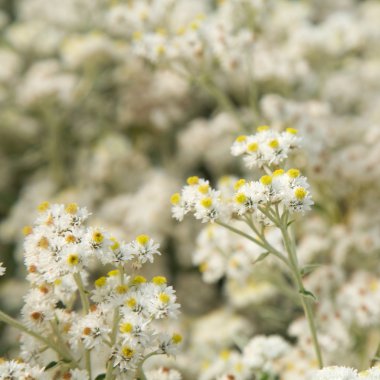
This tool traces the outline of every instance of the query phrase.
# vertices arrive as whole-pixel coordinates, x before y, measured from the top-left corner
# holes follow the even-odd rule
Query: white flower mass
[[[360,380],[380,380],[380,27],[380,1],[374,0],[20,0],[2,0],[0,12],[0,380]]]

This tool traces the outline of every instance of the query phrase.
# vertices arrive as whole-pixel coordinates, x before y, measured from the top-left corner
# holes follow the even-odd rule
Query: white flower
[[[181,380],[182,378],[181,374],[177,371],[177,370],[164,367],[155,370],[151,370],[146,373],[146,376],[147,380]]]
[[[27,363],[23,363],[16,361],[13,360],[9,361],[4,361],[0,362],[0,379],[5,379],[3,380],[9,379],[26,380],[30,379],[47,380],[49,376],[44,372],[44,368],[40,368],[36,366],[31,366]]]
[[[261,126],[257,128],[257,132],[255,135],[245,136],[240,136],[236,139],[231,148],[231,154],[235,156],[244,155],[243,160],[248,168],[258,167],[261,168],[266,166],[277,165],[281,164],[288,156],[290,152],[298,147],[300,142],[300,138],[296,136],[297,130],[291,128],[287,128],[286,131],[281,133],[273,131],[267,126]]]
[[[274,360],[282,356],[290,349],[290,345],[280,336],[276,335],[268,336],[268,337],[259,335],[253,338],[245,347],[243,353],[243,362],[251,368],[255,369],[259,369],[264,371],[268,371],[272,370]]]
[[[142,264],[148,261],[152,263],[154,259],[154,255],[162,255],[158,250],[159,244],[155,243],[153,239],[152,239],[147,235],[143,234],[138,236],[137,236],[135,240],[130,244],[126,250],[130,256],[136,260],[138,264]]]
[[[139,363],[143,356],[142,353],[137,345],[127,344],[122,345],[118,345],[113,352],[111,357],[113,361],[113,367],[118,369],[121,372],[125,372],[136,369]]]
[[[99,349],[99,345],[100,346],[104,345],[105,340],[108,339],[108,336],[112,329],[109,327],[105,318],[101,313],[95,311],[84,316],[85,317],[80,317],[73,321],[72,326],[69,332],[70,338],[70,343],[72,346],[77,348],[81,341],[86,349],[92,349],[94,348]]]
[[[333,380],[331,379],[338,380],[357,380],[359,379],[357,371],[354,369],[346,367],[342,367],[335,366],[331,367],[326,367],[316,372],[313,376],[311,380]]]
[[[6,270],[6,268],[4,267],[2,262],[0,262],[0,277],[4,275]]]

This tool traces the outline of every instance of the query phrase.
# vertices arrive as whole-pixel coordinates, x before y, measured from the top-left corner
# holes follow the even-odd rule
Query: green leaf
[[[262,373],[259,378],[261,380],[268,380],[270,379],[270,375],[266,373]]]
[[[260,254],[258,258],[256,260],[255,259],[253,263],[256,264],[256,263],[261,261],[265,259],[270,253],[271,252],[265,252],[261,254]]]
[[[317,302],[317,299],[315,295],[311,292],[305,289],[299,291],[300,294],[305,297],[310,298],[314,301]]]
[[[321,264],[311,264],[307,265],[303,266],[300,271],[301,275],[302,276],[306,275],[310,273],[319,267],[320,267]]]
[[[59,363],[55,361],[50,362],[47,366],[46,364],[44,371],[46,371],[54,367]]]
[[[104,372],[103,374],[99,374],[95,379],[96,380],[101,380],[105,379],[106,375]]]
[[[292,221],[287,222],[287,227],[288,227],[296,221],[294,220],[290,220]]]

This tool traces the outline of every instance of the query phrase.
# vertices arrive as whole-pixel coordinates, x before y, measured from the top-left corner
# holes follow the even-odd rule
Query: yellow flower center
[[[85,327],[83,330],[83,334],[87,336],[88,336],[90,335],[92,331],[90,327]]]
[[[66,206],[65,210],[67,213],[72,214],[73,214],[73,215],[77,213],[78,209],[78,205],[75,203],[70,203]]]
[[[272,174],[273,177],[279,176],[284,174],[286,172],[282,169],[279,169],[275,170]]]
[[[253,142],[249,144],[248,143],[247,150],[248,152],[252,153],[257,151],[259,146],[258,147],[258,143],[254,142]]]
[[[307,192],[304,188],[300,187],[299,187],[295,189],[294,193],[295,197],[299,200],[303,200],[306,196]]]
[[[203,194],[207,194],[209,190],[209,188],[210,188],[208,184],[202,184],[204,185],[199,185],[198,187],[198,191]]]
[[[246,182],[245,179],[239,179],[239,180],[235,182],[234,187],[235,190],[237,190],[243,186]]]
[[[222,360],[227,361],[229,358],[231,354],[232,353],[228,350],[224,350],[220,352],[220,356]]]
[[[261,177],[260,180],[261,183],[266,186],[270,185],[272,182],[272,177],[268,175],[265,175]]]
[[[167,283],[167,279],[163,276],[155,276],[152,280],[152,282],[156,285],[163,285]]]
[[[187,180],[187,184],[190,185],[195,185],[199,183],[199,177],[195,176],[190,176],[192,177],[188,177]]]
[[[30,235],[33,231],[32,227],[30,226],[24,226],[22,230],[22,232],[24,235],[25,236]]]
[[[123,356],[127,358],[129,358],[133,357],[134,353],[134,350],[128,346],[123,346],[121,351]]]
[[[242,143],[246,141],[247,139],[248,138],[244,135],[241,135],[237,137],[235,141],[238,143]]]
[[[279,143],[277,139],[272,139],[274,140],[271,140],[268,144],[269,147],[273,149],[277,149],[279,147]]]
[[[140,235],[136,237],[136,241],[141,245],[145,245],[149,242],[150,238],[148,235],[143,234],[141,235]]]
[[[171,196],[170,201],[172,205],[178,205],[180,203],[181,197],[179,193],[175,193]]]
[[[71,266],[75,266],[79,264],[79,256],[76,254],[71,254],[69,255],[68,255],[67,259],[67,263]]]
[[[235,198],[236,202],[240,204],[244,204],[247,200],[247,199],[246,195],[242,193],[237,193],[239,194],[236,194]]]
[[[125,323],[121,324],[119,330],[121,331],[119,332],[126,333],[131,333],[133,329],[133,325],[130,323]]]
[[[103,276],[99,278],[94,282],[95,286],[99,288],[105,286],[107,282],[107,278],[104,276]]]
[[[145,277],[138,275],[133,278],[132,283],[134,285],[138,285],[146,282],[147,281]]]
[[[266,125],[261,125],[263,126],[259,126],[256,128],[257,132],[262,132],[266,131],[270,129],[270,127]]]
[[[296,178],[300,175],[300,171],[298,169],[292,168],[293,169],[289,169],[287,172],[288,176],[292,178]]]
[[[206,272],[208,268],[208,265],[205,261],[204,263],[201,263],[199,267],[199,271],[202,273]]]
[[[119,275],[119,270],[115,269],[116,270],[112,270],[107,273],[108,276],[110,277],[114,277]]]
[[[293,134],[294,135],[298,133],[298,130],[293,128],[286,128],[286,132],[290,134]]]
[[[49,240],[45,237],[41,237],[37,244],[38,247],[43,249],[47,249],[49,246]]]
[[[178,344],[182,342],[183,339],[181,335],[177,333],[174,333],[172,336],[172,340],[174,344]]]
[[[136,306],[137,302],[135,298],[131,298],[127,300],[126,305],[131,308],[134,308]]]
[[[165,304],[169,303],[170,299],[170,296],[168,294],[164,293],[160,293],[158,297],[161,302]]]
[[[212,199],[209,197],[205,197],[207,198],[203,198],[200,202],[201,205],[206,208],[210,208],[212,205]]]
[[[113,243],[110,248],[114,251],[120,248],[120,245],[116,238],[112,237],[110,239]]]
[[[92,239],[95,243],[99,244],[103,242],[104,238],[103,234],[99,231],[94,231],[92,235]]]
[[[75,243],[76,241],[76,239],[74,235],[69,234],[69,235],[66,236],[65,239],[67,243]]]
[[[49,210],[50,204],[50,203],[46,201],[45,201],[41,203],[40,203],[37,208],[39,212],[45,212],[48,208]]]
[[[116,287],[116,292],[119,294],[125,294],[128,290],[129,289],[127,285],[123,284],[121,284]]]

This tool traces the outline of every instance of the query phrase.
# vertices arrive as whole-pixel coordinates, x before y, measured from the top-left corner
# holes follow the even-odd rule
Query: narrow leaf
[[[44,371],[46,371],[54,367],[59,363],[55,361],[50,362],[47,366],[46,364]]]

